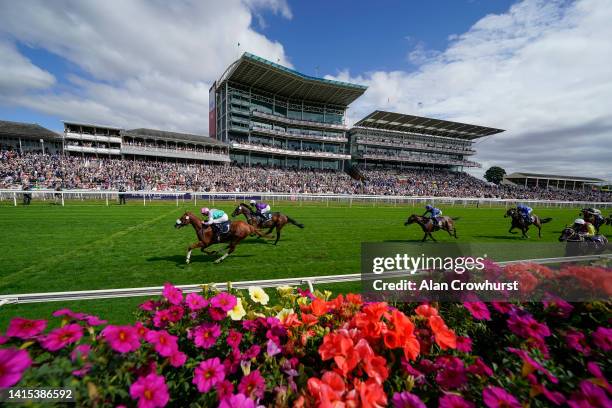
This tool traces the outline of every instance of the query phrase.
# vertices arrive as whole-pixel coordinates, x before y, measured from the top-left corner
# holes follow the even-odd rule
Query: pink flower
[[[460,396],[452,394],[447,394],[439,398],[439,408],[472,408],[476,405],[466,400]]]
[[[170,313],[168,309],[162,309],[164,310],[159,310],[155,312],[153,319],[154,326],[160,328],[162,328],[166,326],[170,321]]]
[[[502,314],[505,314],[513,310],[515,306],[511,303],[507,302],[491,301],[493,302],[490,302],[492,307],[497,311]]]
[[[239,332],[233,329],[230,329],[226,340],[229,346],[235,349],[238,347],[242,339],[243,335]]]
[[[391,401],[394,408],[426,408],[426,406],[418,396],[409,392],[405,391],[397,394],[397,391],[393,396]]]
[[[513,348],[508,348],[507,350],[512,353],[518,356],[523,360],[524,364],[526,364],[532,369],[530,370],[535,370],[543,374],[554,384],[558,383],[558,379],[551,374],[547,369],[538,362],[529,356],[529,354],[524,350]]]
[[[242,394],[237,394],[231,396],[228,398],[222,400],[217,408],[256,408],[255,402],[251,399]]]
[[[191,293],[186,296],[186,303],[190,310],[195,311],[200,310],[208,306],[208,302],[206,299],[199,295],[195,293]]]
[[[177,350],[170,357],[170,364],[174,367],[180,367],[184,365],[187,358],[187,355]]]
[[[46,320],[32,320],[16,317],[18,318],[13,318],[10,322],[6,332],[6,336],[11,337],[15,337],[23,339],[31,338],[41,333],[45,329],[47,324]]]
[[[519,312],[518,310],[511,313],[507,323],[510,330],[515,334],[524,338],[532,338],[540,341],[544,341],[544,338],[550,336],[550,330],[546,325],[537,321],[529,314],[525,312]]]
[[[122,353],[131,352],[137,350],[140,346],[140,340],[135,328],[131,326],[118,326],[110,325],[103,329],[101,334],[113,350]]]
[[[32,362],[27,351],[11,348],[6,349],[0,349],[0,388],[7,388],[16,384],[20,381],[24,371],[29,368]]]
[[[592,333],[592,338],[595,345],[603,351],[607,352],[612,350],[612,329],[602,327],[598,327],[596,331]]]
[[[217,395],[219,400],[220,401],[232,396],[233,392],[234,392],[234,388],[233,384],[229,381],[228,380],[224,380],[217,384],[215,388],[216,388]]]
[[[182,291],[178,288],[169,283],[165,283],[164,288],[162,294],[168,301],[170,303],[174,305],[180,305],[182,301]]]
[[[84,361],[87,361],[89,354],[91,350],[91,346],[86,344],[83,344],[76,346],[72,352],[71,353],[71,360],[76,362],[78,358],[80,358]]]
[[[212,320],[216,321],[220,321],[227,317],[227,312],[225,312],[221,309],[219,308],[211,307],[207,310]]]
[[[201,347],[206,349],[210,348],[215,345],[216,342],[221,333],[220,325],[216,324],[206,323],[197,327],[194,331],[194,342],[196,346]]]
[[[580,384],[580,386],[578,390],[572,394],[571,399],[566,402],[570,408],[581,408],[608,407],[612,406],[612,401],[607,396],[604,390],[587,380],[583,380]]]
[[[468,372],[472,374],[484,377],[489,377],[493,375],[493,370],[479,357],[477,357],[474,363],[469,367],[468,368]]]
[[[155,301],[150,299],[144,302],[140,305],[139,306],[140,309],[146,311],[152,311],[158,306],[158,302]]]
[[[8,337],[1,335],[0,336],[0,345],[7,343],[9,339]]]
[[[132,399],[138,399],[138,408],[149,408],[164,407],[168,402],[169,398],[168,389],[163,376],[158,375],[155,373],[151,373],[146,376],[140,378],[130,386],[130,395]]]
[[[487,307],[484,303],[479,301],[473,302],[464,302],[463,304],[466,309],[470,312],[475,319],[480,320],[491,320],[490,313]]]
[[[211,306],[218,308],[226,312],[232,310],[237,303],[236,298],[230,294],[225,292],[221,292],[212,298],[210,301]]]
[[[83,319],[88,325],[93,326],[97,326],[102,325],[107,323],[107,321],[103,320],[96,316],[92,315],[85,315]]]
[[[75,320],[83,320],[87,315],[83,313],[76,313],[69,309],[65,308],[56,311],[51,314],[55,317],[65,316]]]
[[[169,357],[173,354],[178,350],[177,337],[171,335],[164,330],[158,331],[150,330],[146,335],[146,340],[153,345],[156,352],[165,357]]]
[[[556,317],[565,318],[569,317],[574,307],[570,304],[564,300],[558,297],[554,296],[550,294],[546,294],[544,298],[543,303],[544,307],[549,314]]]
[[[266,352],[268,356],[272,357],[280,353],[281,351],[280,347],[276,344],[276,342],[272,340],[268,340]]]
[[[183,307],[179,306],[174,306],[173,304],[168,310],[168,320],[171,322],[177,322],[182,319],[183,315],[184,315],[184,311]]]
[[[466,353],[470,353],[472,350],[472,340],[468,337],[457,337],[456,343],[458,351]]]
[[[77,342],[83,335],[83,330],[81,326],[75,323],[73,323],[52,331],[41,340],[42,347],[50,351],[56,351],[70,344]]]
[[[257,399],[262,398],[265,390],[265,381],[258,370],[255,370],[250,373],[242,378],[240,383],[238,387],[239,392],[249,397]]]
[[[590,349],[586,342],[586,338],[583,333],[573,330],[569,330],[565,337],[565,340],[568,347],[586,356],[590,355],[591,350]]]
[[[149,330],[140,322],[136,322],[134,326],[135,329],[137,334],[141,339],[145,339],[146,335]]]
[[[215,357],[201,362],[194,372],[193,384],[195,384],[200,392],[204,393],[209,391],[213,387],[221,382],[225,379],[225,371],[224,367],[221,363],[219,358]]]
[[[483,390],[483,400],[486,406],[490,408],[521,408],[521,405],[518,400],[504,389],[499,387],[489,386]]]
[[[436,359],[436,367],[439,370],[435,379],[440,386],[445,389],[455,389],[460,387],[466,383],[467,381],[466,371],[462,360],[453,356],[441,356]]]

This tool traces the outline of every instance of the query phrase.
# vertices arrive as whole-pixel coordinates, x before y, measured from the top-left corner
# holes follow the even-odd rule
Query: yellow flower
[[[290,314],[294,313],[293,309],[283,308],[276,316],[281,322],[285,320]]]
[[[276,288],[277,291],[281,297],[287,297],[293,294],[294,288],[290,286],[280,286]]]
[[[269,297],[261,287],[254,286],[250,286],[248,289],[251,300],[255,302],[255,303],[259,303],[263,305],[267,304],[269,300]]]
[[[228,316],[233,320],[241,320],[246,314],[246,312],[243,306],[241,298],[237,298],[237,302],[233,309],[232,309],[228,312]]]

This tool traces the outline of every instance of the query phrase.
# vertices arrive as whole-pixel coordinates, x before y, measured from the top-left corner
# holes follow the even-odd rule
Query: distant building
[[[226,144],[205,136],[150,129],[139,129],[125,130],[115,127],[65,121],[64,126],[64,153],[71,155],[90,155],[114,157],[119,157],[127,159],[139,159],[183,161],[229,162],[229,148]]]
[[[568,176],[519,172],[517,172],[504,176],[502,183],[507,184],[517,185],[525,187],[532,187],[571,190],[579,190],[592,189],[606,181],[598,178],[574,176]]]
[[[57,154],[62,152],[62,137],[61,135],[39,125],[35,124],[7,121],[0,121],[0,147],[22,152],[43,152],[53,154]]]
[[[233,162],[249,165],[261,164],[285,167],[331,169],[343,169],[344,161],[351,159],[348,149],[347,126],[345,117],[347,106],[365,92],[365,86],[309,76],[245,52],[240,58],[229,66],[210,90],[209,123],[209,135],[230,145],[230,155]]]
[[[365,169],[380,168],[434,168],[461,171],[466,167],[480,167],[479,163],[467,159],[476,153],[472,146],[475,139],[503,132],[503,130],[474,125],[384,111],[375,111],[356,123],[350,131],[350,151],[353,162]]]

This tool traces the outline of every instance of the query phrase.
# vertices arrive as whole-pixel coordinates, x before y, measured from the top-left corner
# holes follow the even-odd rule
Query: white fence
[[[0,295],[0,306],[8,304],[43,303],[62,301],[73,301],[118,298],[157,296],[162,293],[163,287],[142,287],[138,288],[132,288],[63,292],[55,292]],[[312,292],[315,285],[350,282],[355,282],[362,279],[362,274],[356,274],[349,274],[318,276],[287,278],[226,283],[193,284],[187,285],[175,285],[185,293],[192,293],[201,291],[204,285],[215,287],[220,290],[225,290],[230,284],[233,289],[246,289],[250,286],[259,286],[265,288],[284,286],[298,286],[307,285]],[[540,264],[554,264],[589,261],[604,259],[612,259],[612,255],[608,254],[595,255],[568,257],[521,260],[501,262],[497,263],[502,266],[510,264],[533,262]],[[386,278],[405,277],[406,271],[384,273]],[[370,280],[381,275],[367,275]]]
[[[47,190],[0,190],[0,204],[7,203],[17,206],[23,199],[24,194],[30,194],[33,200],[43,200],[65,206],[67,201],[80,201],[95,200],[104,202],[107,206],[118,201],[120,195],[124,195],[131,202],[136,201],[141,202],[144,206],[153,201],[167,200],[175,202],[177,206],[191,202],[195,205],[205,202],[214,204],[215,201],[246,201],[252,198],[265,200],[274,203],[278,201],[294,202],[299,205],[310,202],[324,203],[328,206],[339,205],[352,207],[354,205],[366,206],[387,205],[419,206],[429,203],[463,207],[491,207],[495,206],[508,207],[520,202],[538,208],[596,207],[600,209],[612,208],[612,202],[560,201],[546,200],[475,198],[435,197],[368,195],[289,193],[249,192],[201,192],[179,191],[131,191],[121,192],[109,190],[65,190],[61,191]]]

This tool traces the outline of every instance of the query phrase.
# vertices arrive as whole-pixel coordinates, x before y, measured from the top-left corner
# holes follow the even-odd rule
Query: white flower
[[[235,306],[227,313],[230,318],[235,321],[240,320],[246,315],[246,312],[243,306],[241,298],[237,298],[237,301]]]
[[[261,287],[254,286],[250,286],[248,289],[250,297],[253,302],[263,304],[261,305],[265,305],[269,302],[269,297]]]

